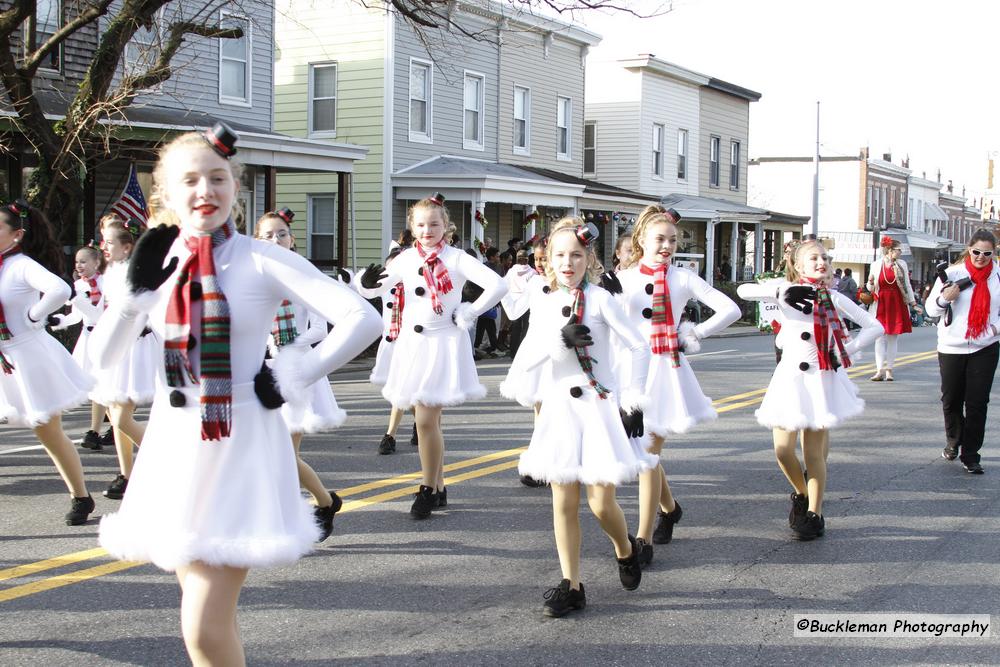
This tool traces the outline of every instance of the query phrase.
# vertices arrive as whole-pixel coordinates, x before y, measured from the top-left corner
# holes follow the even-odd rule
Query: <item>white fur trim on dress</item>
[[[635,389],[629,389],[620,393],[619,400],[619,405],[622,410],[629,414],[639,410],[645,411],[648,407],[650,402],[649,397],[640,391]]]
[[[308,401],[308,391],[309,387],[304,379],[302,369],[302,360],[307,350],[292,346],[285,346],[273,361],[271,366],[279,392],[286,402],[299,406],[304,406]]]
[[[566,341],[563,336],[561,329],[557,329],[551,341],[549,353],[552,360],[557,363],[571,359],[575,356],[575,348],[567,346]]]
[[[470,303],[462,303],[454,310],[454,318],[457,326],[464,331],[468,331],[476,324],[478,317]]]
[[[678,337],[681,345],[683,346],[685,354],[693,354],[701,350],[700,339],[697,334],[696,327],[692,322],[686,321],[681,323],[678,329]]]

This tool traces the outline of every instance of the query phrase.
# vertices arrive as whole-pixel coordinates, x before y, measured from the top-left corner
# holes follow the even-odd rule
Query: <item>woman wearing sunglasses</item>
[[[910,308],[915,306],[916,302],[909,280],[909,273],[906,263],[900,258],[902,253],[899,241],[888,236],[883,236],[881,243],[882,259],[874,261],[871,265],[867,282],[868,291],[872,293],[875,299],[869,307],[869,311],[883,326],[885,334],[877,339],[875,346],[875,374],[871,377],[871,381],[893,381],[893,367],[897,352],[898,334],[912,333]]]
[[[946,270],[947,281],[937,280],[927,299],[925,307],[928,315],[941,318],[938,324],[938,351],[946,441],[942,456],[947,460],[960,459],[969,474],[983,474],[979,451],[983,443],[989,397],[998,360],[1000,329],[1000,273],[995,262],[996,239],[990,231],[980,228],[972,236],[959,261]]]

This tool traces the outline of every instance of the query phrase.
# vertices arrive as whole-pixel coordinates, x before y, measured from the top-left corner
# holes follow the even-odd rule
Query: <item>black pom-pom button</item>
[[[175,408],[182,407],[186,405],[186,397],[181,391],[174,389],[176,390],[171,391],[169,397],[170,405]]]
[[[396,288],[394,287],[390,289],[390,294],[395,295],[396,293]]]
[[[94,326],[92,325],[90,325],[86,327],[86,329],[88,332],[92,332],[94,328]]]
[[[808,332],[801,332],[800,336],[802,340],[807,341],[811,338],[811,334]]]
[[[422,266],[420,267],[418,267],[418,275],[423,276],[424,274],[424,267]]]
[[[551,288],[548,286],[543,286],[542,291],[544,292],[543,293],[547,294],[551,292]]]
[[[392,309],[394,307],[394,303],[392,302],[388,302],[387,301],[386,306],[388,309]]]
[[[197,345],[197,340],[193,334],[189,334],[189,337],[187,343],[187,347],[188,351],[194,350]]]
[[[424,330],[423,326],[418,324],[414,326],[414,330],[416,333],[420,333]]]
[[[391,337],[387,335],[385,338],[385,341],[391,343],[392,341]]]
[[[565,318],[570,316],[572,311],[570,306],[564,306],[562,309],[562,314]]]
[[[581,388],[576,386],[570,388],[570,395],[574,398],[579,398],[582,396],[583,392]]]
[[[648,295],[652,295],[654,292],[654,286],[651,282],[645,286],[645,291]]]
[[[652,309],[647,307],[642,310],[642,316],[646,319],[651,319],[652,315]]]
[[[426,289],[422,287],[418,287],[414,289],[416,296],[423,296],[425,293]]]
[[[192,282],[190,288],[190,295],[192,300],[197,301],[202,299],[203,293],[202,286],[200,282]]]
[[[799,365],[799,369],[802,371],[806,371],[810,368],[808,362],[801,362]]]

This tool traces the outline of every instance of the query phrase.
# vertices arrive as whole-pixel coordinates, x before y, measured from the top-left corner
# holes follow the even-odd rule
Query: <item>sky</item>
[[[991,151],[1000,151],[1000,89],[996,75],[1000,49],[1000,2],[960,0],[943,1],[913,0],[674,0],[672,12],[644,19],[622,13],[580,12],[572,20],[603,36],[602,44],[591,51],[595,58],[622,57],[646,52],[676,64],[762,93],[761,101],[751,104],[749,157],[815,154],[817,100],[820,104],[821,155],[857,155],[861,147],[868,145],[874,157],[890,151],[895,164],[908,155],[913,173],[934,179],[939,168],[943,184],[951,178],[957,195],[964,185],[969,199],[985,191],[987,163]]]

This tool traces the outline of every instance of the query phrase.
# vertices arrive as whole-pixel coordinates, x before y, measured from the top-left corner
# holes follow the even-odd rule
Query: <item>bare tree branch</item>
[[[126,105],[137,94],[143,90],[153,87],[169,79],[172,74],[171,61],[176,53],[183,44],[185,35],[191,34],[207,38],[230,39],[238,39],[243,37],[243,30],[239,28],[225,29],[217,25],[210,25],[188,22],[179,22],[171,25],[167,42],[160,51],[157,61],[143,74],[124,77],[118,91],[131,91],[127,98]]]
[[[106,14],[113,0],[101,0],[98,4],[90,7],[66,23],[32,53],[27,54],[21,68],[28,74],[33,76],[46,56],[61,45],[65,40],[86,25]]]

